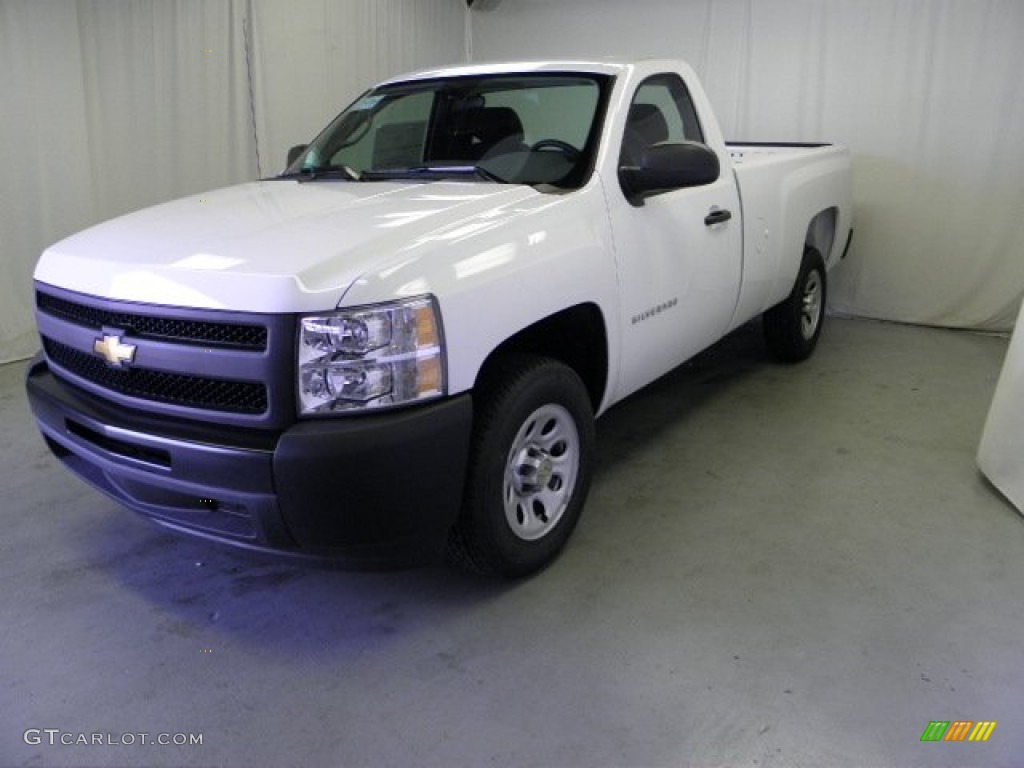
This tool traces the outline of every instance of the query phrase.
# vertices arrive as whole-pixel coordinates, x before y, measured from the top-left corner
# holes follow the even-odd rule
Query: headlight
[[[298,357],[298,386],[301,415],[392,406],[442,396],[445,392],[444,360],[438,310],[432,297],[421,297],[404,301],[300,318],[300,333]]]

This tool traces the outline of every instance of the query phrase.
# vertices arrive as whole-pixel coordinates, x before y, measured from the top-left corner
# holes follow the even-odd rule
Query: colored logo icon
[[[988,740],[997,725],[997,721],[930,721],[921,737],[921,742],[948,741],[970,741],[983,742]]]

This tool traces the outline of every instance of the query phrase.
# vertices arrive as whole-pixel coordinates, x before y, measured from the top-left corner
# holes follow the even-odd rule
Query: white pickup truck
[[[275,177],[196,195],[122,216],[67,238],[44,252],[35,271],[36,315],[43,348],[27,371],[27,389],[36,420],[50,448],[72,471],[123,504],[172,529],[256,549],[338,560],[363,567],[450,557],[475,569],[516,577],[535,572],[556,558],[579,519],[591,480],[596,416],[762,312],[767,346],[779,359],[798,361],[812,353],[823,325],[827,271],[845,256],[851,233],[851,172],[847,150],[831,145],[726,145],[703,88],[681,61],[649,60],[477,65],[423,72],[384,82],[363,94],[307,146],[292,148],[287,169]]]

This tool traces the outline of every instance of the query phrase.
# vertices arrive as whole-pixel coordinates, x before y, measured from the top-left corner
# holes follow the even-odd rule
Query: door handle
[[[718,210],[713,210],[705,217],[704,222],[706,226],[712,226],[729,221],[732,217],[731,211],[723,209],[716,209]]]

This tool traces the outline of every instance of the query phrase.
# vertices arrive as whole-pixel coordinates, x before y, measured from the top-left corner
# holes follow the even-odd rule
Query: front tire
[[[827,293],[827,278],[823,259],[816,249],[807,246],[804,252],[799,272],[790,295],[782,302],[763,314],[763,328],[765,341],[771,355],[782,362],[797,362],[807,359],[816,347],[824,324]]]
[[[595,438],[593,411],[585,386],[574,371],[558,361],[532,356],[519,356],[499,362],[479,386],[467,480],[462,510],[449,536],[449,556],[455,563],[475,571],[520,578],[543,569],[559,555],[577,523],[590,486]]]

